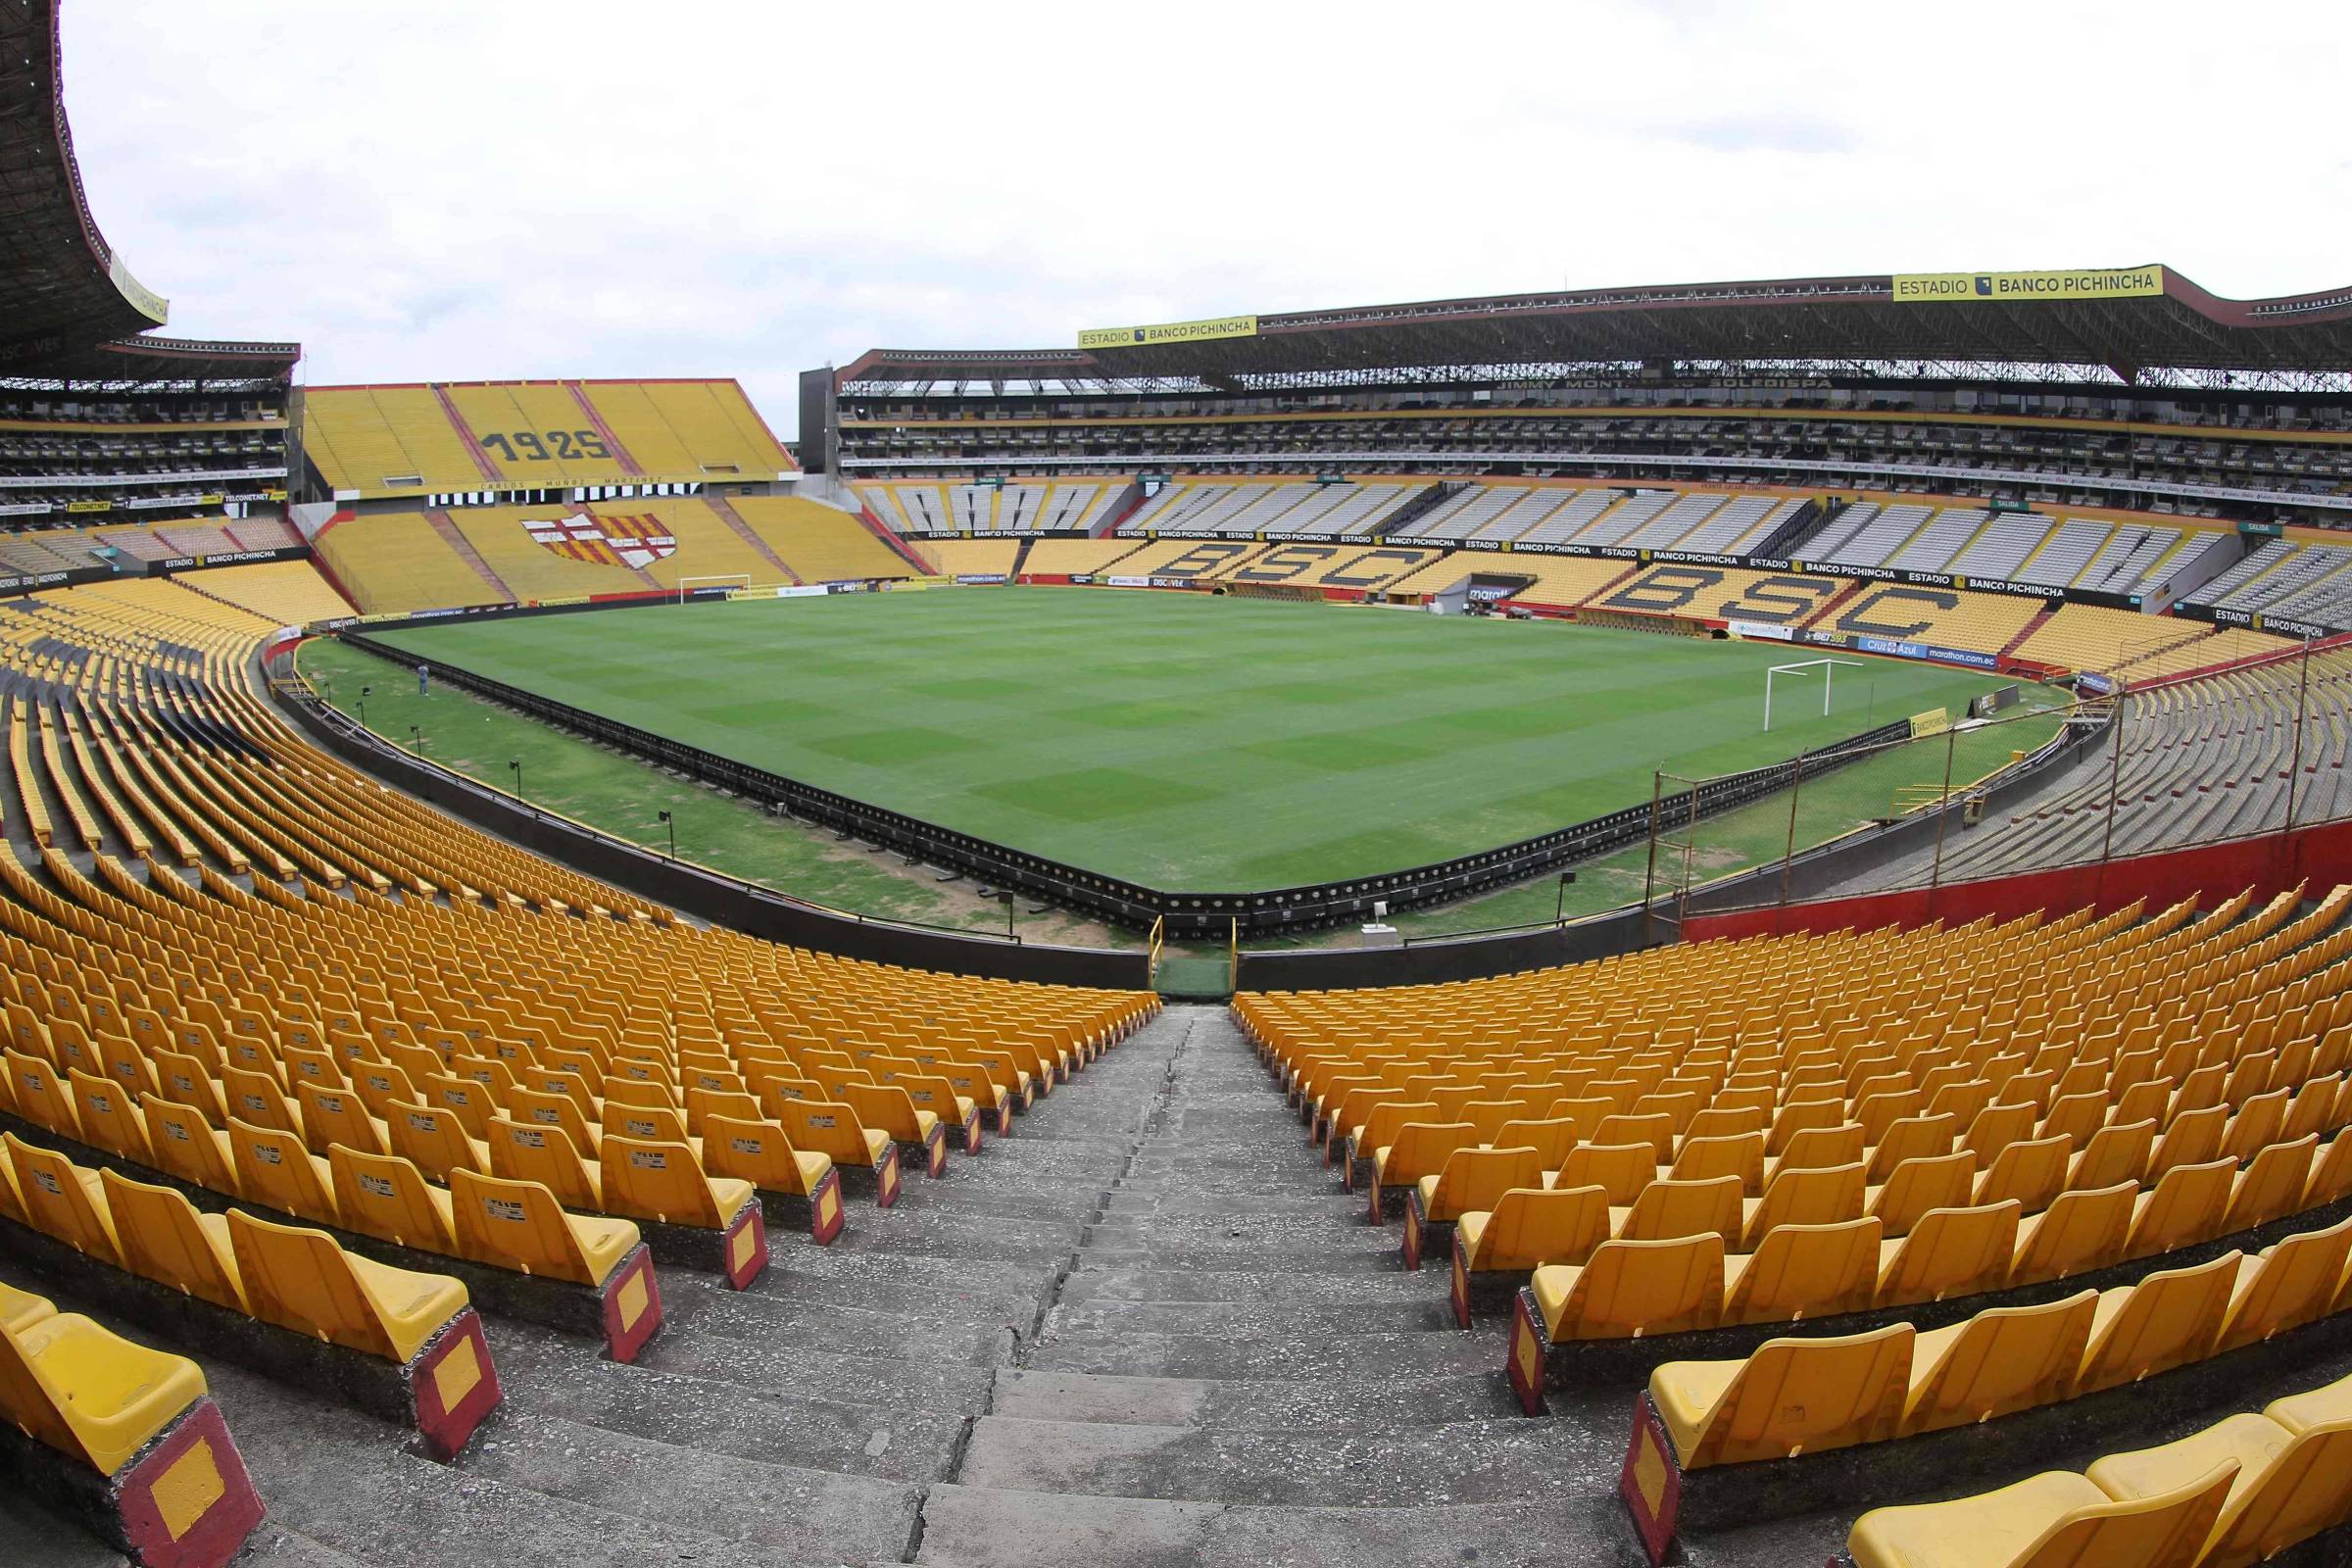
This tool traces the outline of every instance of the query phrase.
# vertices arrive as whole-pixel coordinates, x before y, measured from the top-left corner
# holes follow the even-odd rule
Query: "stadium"
[[[97,227],[67,120],[58,0],[1,6],[0,377],[0,1563],[27,1568],[456,1568],[480,1562],[1011,1568],[1348,1562],[2186,1568],[2352,1561],[2352,289],[2228,299],[2162,264],[1652,285],[1087,326],[1052,348],[880,350],[801,374],[792,410],[711,375],[310,382],[303,343],[188,339]]]

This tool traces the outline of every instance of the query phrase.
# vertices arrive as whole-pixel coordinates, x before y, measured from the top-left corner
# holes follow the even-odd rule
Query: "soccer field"
[[[1956,712],[1996,677],[1874,658],[1838,671],[1833,713],[1822,716],[1819,678],[1780,682],[1773,733],[1760,733],[1764,669],[1809,652],[1538,622],[1469,619],[1186,594],[1054,588],[970,589],[659,608],[412,628],[380,638],[416,659],[458,666],[818,786],[1037,855],[1170,891],[1253,891],[1399,869],[1501,845],[1649,799],[1653,768],[1703,776],[1754,766],[1940,704]]]

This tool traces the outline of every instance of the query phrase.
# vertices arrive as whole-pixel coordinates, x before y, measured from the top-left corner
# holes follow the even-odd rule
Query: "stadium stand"
[[[788,498],[751,497],[733,503],[747,523],[758,532],[805,582],[903,577],[918,573],[918,566],[865,527],[856,516],[816,503]]]
[[[554,492],[588,487],[633,487],[769,482],[794,471],[792,463],[733,380],[623,382],[571,381],[314,387],[305,396],[304,449],[325,498],[352,500],[471,495],[507,491]]]

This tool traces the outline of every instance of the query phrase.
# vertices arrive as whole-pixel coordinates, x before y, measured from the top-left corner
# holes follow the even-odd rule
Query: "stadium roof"
[[[140,284],[99,232],[84,194],[63,100],[58,0],[0,0],[0,378],[116,382],[215,382],[289,375],[300,349],[293,344],[243,344],[128,337],[166,321],[169,303]]]
[[[1343,383],[1386,373],[1611,364],[1774,366],[1824,369],[1925,366],[1937,374],[2014,378],[2021,368],[2081,367],[2124,382],[2297,385],[2352,372],[2352,287],[2257,301],[2224,300],[2167,268],[2145,266],[2095,273],[1894,274],[1654,286],[1458,299],[1254,317],[1252,332],[1103,347],[1006,351],[871,351],[838,373],[844,385],[1036,379],[1074,382],[1192,381],[1230,386],[1266,380]],[[2025,278],[2111,279],[2117,286],[2052,298]]]
[[[0,5],[0,360],[19,361],[159,325],[167,318],[168,303],[139,285],[101,236],[84,196],[64,106],[60,61],[58,0],[18,0]]]

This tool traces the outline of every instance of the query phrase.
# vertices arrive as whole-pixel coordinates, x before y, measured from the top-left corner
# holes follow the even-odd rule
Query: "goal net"
[[[1831,714],[1836,666],[1863,667],[1861,661],[1830,658],[1822,658],[1769,666],[1766,675],[1762,732],[1769,733],[1772,727],[1776,679],[1788,677],[1801,681],[1818,671],[1822,680],[1822,714],[1825,718]]]

